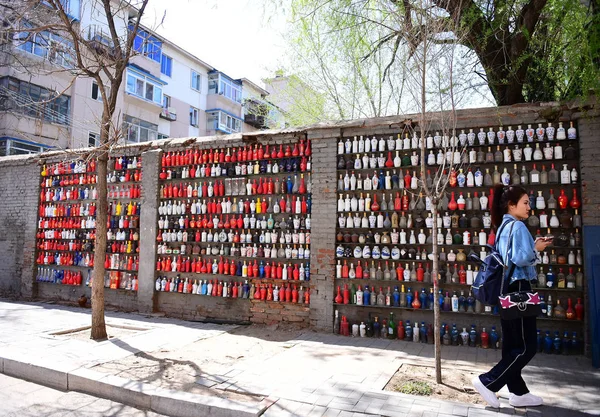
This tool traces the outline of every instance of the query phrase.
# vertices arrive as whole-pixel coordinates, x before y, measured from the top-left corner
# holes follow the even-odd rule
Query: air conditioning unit
[[[168,107],[167,109],[169,114],[176,116],[177,114],[176,108],[174,107]]]

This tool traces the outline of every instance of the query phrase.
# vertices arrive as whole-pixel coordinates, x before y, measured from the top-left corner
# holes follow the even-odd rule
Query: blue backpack
[[[491,250],[488,256],[483,260],[473,253],[469,255],[469,259],[480,263],[480,269],[472,285],[473,296],[482,303],[493,306],[498,304],[498,298],[500,294],[502,282],[505,277],[504,273],[505,269],[505,265],[501,255],[498,251],[498,243],[500,235],[506,225],[513,223],[510,229],[509,242],[512,236],[512,230],[514,226],[514,219],[506,222],[499,228],[494,245],[485,245]],[[513,273],[515,266],[514,264],[510,267],[509,276]]]

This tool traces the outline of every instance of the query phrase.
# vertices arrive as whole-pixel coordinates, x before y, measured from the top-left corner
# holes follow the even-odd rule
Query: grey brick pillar
[[[312,329],[332,332],[333,324],[333,302],[335,263],[336,203],[336,138],[330,137],[336,133],[330,129],[326,131],[316,130],[309,132],[309,137],[312,141],[312,200],[311,223],[311,280],[313,284],[313,292],[311,296],[310,321]]]
[[[155,268],[157,245],[156,239],[157,233],[157,212],[160,162],[162,153],[160,149],[155,149],[142,153],[142,191],[140,225],[140,245],[138,281],[138,312],[149,313],[155,311],[155,307],[156,299],[154,291],[154,284]]]

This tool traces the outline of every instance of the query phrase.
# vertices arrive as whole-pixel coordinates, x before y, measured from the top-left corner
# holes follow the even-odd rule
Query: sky
[[[144,21],[147,26],[155,30],[162,36],[196,56],[203,61],[234,78],[246,78],[263,87],[262,79],[273,76],[284,53],[282,34],[285,30],[286,20],[281,10],[270,6],[265,10],[265,4],[270,5],[275,3],[271,0],[150,0]]]

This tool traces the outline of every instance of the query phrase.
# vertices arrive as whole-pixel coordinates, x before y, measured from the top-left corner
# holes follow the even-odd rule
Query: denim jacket
[[[527,280],[529,281],[537,279],[537,273],[535,267],[537,259],[534,240],[526,226],[523,222],[516,220],[511,214],[504,214],[502,225],[511,220],[515,220],[514,225],[510,223],[503,228],[500,235],[496,237],[498,244],[498,250],[506,264],[508,272],[514,263],[515,268],[509,283],[510,284],[518,280]],[[508,241],[511,228],[512,226],[512,235],[510,245]]]

